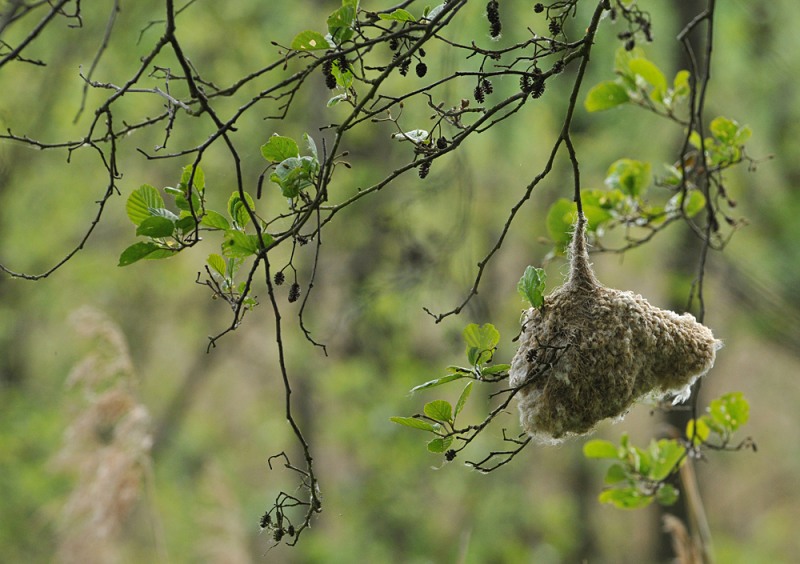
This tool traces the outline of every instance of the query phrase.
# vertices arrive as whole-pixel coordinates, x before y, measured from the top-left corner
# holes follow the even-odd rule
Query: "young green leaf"
[[[472,391],[473,383],[471,380],[465,387],[462,392],[457,401],[453,417],[456,418],[463,408]]]
[[[561,198],[551,205],[546,218],[546,225],[548,233],[551,239],[555,244],[556,248],[559,252],[563,252],[571,239],[572,227],[577,216],[576,206],[574,202],[565,198]]]
[[[493,325],[489,323],[479,326],[473,323],[468,325],[463,332],[463,336],[467,346],[466,351],[470,363],[474,365],[481,364],[490,361],[500,337],[499,333]]]
[[[536,309],[541,308],[544,303],[544,293],[546,278],[546,272],[542,269],[528,266],[518,283],[517,288],[520,295],[530,303],[532,307]]]
[[[588,458],[606,458],[615,459],[619,458],[618,447],[610,441],[598,439],[594,439],[585,443],[583,447],[584,456]]]
[[[676,468],[679,463],[684,460],[686,449],[674,439],[662,439],[657,442],[653,441],[651,444],[651,467],[648,473],[648,478],[655,481],[661,481],[668,477]]]
[[[608,469],[604,479],[605,483],[611,485],[620,483],[627,480],[631,479],[630,475],[623,465],[619,464],[613,464]]]
[[[597,497],[601,503],[607,503],[612,504],[618,508],[623,509],[634,509],[646,507],[652,503],[653,498],[640,492],[634,487],[628,487],[624,488],[616,488],[605,490]]]
[[[332,47],[324,36],[317,32],[309,30],[307,30],[295,36],[290,45],[291,49],[301,51],[310,51],[324,49],[329,49]]]
[[[435,438],[427,443],[427,448],[429,452],[436,453],[443,453],[448,450],[453,441],[453,437],[445,437],[441,438]]]
[[[352,3],[348,3],[335,11],[328,17],[327,24],[329,32],[335,44],[340,45],[351,38],[354,32],[352,28],[356,13],[356,6]]]
[[[405,426],[431,432],[436,431],[433,425],[421,419],[412,417],[398,417],[397,416],[389,418],[393,422]]]
[[[486,366],[481,367],[481,372],[480,370],[482,376],[491,376],[506,372],[510,370],[511,366],[510,364],[505,364],[501,363],[496,365]]]
[[[612,189],[618,189],[630,196],[636,198],[641,197],[650,183],[651,167],[649,163],[639,161],[631,159],[624,158],[618,160],[611,165],[607,173],[605,184]]]
[[[224,277],[226,270],[226,262],[224,258],[217,254],[213,253],[208,256],[207,261],[208,265],[221,276]]]
[[[133,191],[126,202],[126,211],[128,216],[133,223],[138,226],[146,219],[154,215],[152,210],[160,208],[164,208],[164,201],[157,189],[152,186],[144,183],[141,187]]]
[[[670,506],[676,503],[679,497],[679,492],[675,487],[669,484],[662,484],[656,492],[655,496],[658,503],[664,506]]]
[[[228,202],[228,212],[236,227],[240,229],[244,229],[251,219],[247,209],[238,192],[233,192]],[[245,200],[249,209],[255,211],[255,204],[251,196],[247,193],[245,193]]]
[[[226,218],[221,214],[212,210],[208,210],[201,221],[203,226],[215,229],[226,230],[230,229],[230,224]]]
[[[165,249],[152,242],[138,242],[125,249],[120,256],[118,266],[126,266],[143,259],[157,259],[166,258],[172,256],[176,251],[169,249]]]
[[[584,102],[585,109],[590,112],[604,111],[629,102],[629,96],[624,86],[615,81],[603,81],[590,89]]]
[[[226,232],[222,245],[222,252],[227,257],[246,257],[258,253],[258,241],[256,236],[247,234],[235,229],[231,229]]]
[[[435,387],[449,382],[467,377],[467,374],[463,373],[456,373],[454,374],[446,375],[446,376],[426,382],[411,389],[411,392],[415,392],[424,389]]]
[[[629,61],[629,69],[635,76],[639,77],[652,87],[650,94],[651,99],[657,102],[662,102],[667,89],[667,81],[662,71],[652,62],[644,58],[637,58]]]
[[[175,222],[167,218],[159,216],[154,216],[144,219],[139,225],[136,230],[136,236],[146,236],[154,238],[170,237],[174,232],[176,227]]]
[[[426,404],[425,405],[423,411],[426,416],[437,421],[444,422],[448,422],[452,421],[453,412],[451,404],[444,400],[435,400]]]
[[[274,163],[279,163],[291,157],[299,157],[299,148],[296,142],[291,138],[273,134],[266,144],[262,145],[261,150],[262,156],[267,160]]]
[[[193,188],[201,192],[205,189],[205,178],[203,170],[200,166],[187,165],[183,168],[180,185],[185,195],[188,191],[188,185],[191,177]],[[192,179],[192,172],[194,169],[194,175]]]
[[[414,22],[415,20],[414,16],[409,12],[401,8],[399,8],[390,13],[383,13],[379,14],[380,19],[387,20],[392,20],[402,22]]]

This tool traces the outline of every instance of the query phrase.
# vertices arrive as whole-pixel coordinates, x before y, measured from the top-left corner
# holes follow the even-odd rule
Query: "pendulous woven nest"
[[[690,314],[681,315],[654,307],[639,295],[605,287],[596,279],[589,262],[585,237],[585,219],[582,215],[577,222],[570,250],[570,273],[567,282],[545,298],[543,307],[525,312],[519,348],[512,362],[510,383],[518,392],[521,423],[526,432],[540,442],[556,443],[570,436],[586,434],[605,418],[622,418],[636,401],[675,395],[681,400],[689,396],[691,384],[712,367],[721,342],[714,338],[710,329],[701,324]]]

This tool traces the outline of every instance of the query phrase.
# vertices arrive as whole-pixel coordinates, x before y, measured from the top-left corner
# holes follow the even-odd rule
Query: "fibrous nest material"
[[[608,418],[621,418],[636,401],[647,398],[657,400],[672,395],[682,400],[688,397],[691,385],[712,367],[721,342],[715,339],[711,331],[688,313],[682,315],[652,306],[640,295],[605,287],[596,278],[590,264],[585,239],[585,217],[579,216],[570,249],[570,273],[566,283],[547,296],[542,307],[525,312],[519,348],[512,362],[510,383],[518,392],[521,425],[527,433],[540,442],[556,443],[570,436],[586,434],[599,422]]]

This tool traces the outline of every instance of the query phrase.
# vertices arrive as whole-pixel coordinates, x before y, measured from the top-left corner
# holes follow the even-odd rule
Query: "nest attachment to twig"
[[[690,314],[681,315],[654,307],[639,295],[605,287],[599,283],[591,267],[586,246],[585,217],[579,216],[570,250],[570,273],[567,282],[547,296],[541,308],[528,310],[525,314],[519,348],[512,362],[510,383],[518,392],[521,425],[527,433],[540,442],[556,443],[570,436],[586,434],[599,422],[608,418],[622,418],[635,402],[644,398],[657,400],[674,394],[680,401],[689,397],[691,384],[712,367],[721,342],[714,338],[710,329],[701,324]]]

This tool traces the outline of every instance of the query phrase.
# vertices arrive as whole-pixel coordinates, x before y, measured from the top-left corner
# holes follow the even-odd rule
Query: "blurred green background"
[[[563,159],[526,206],[466,311],[437,325],[421,308],[444,312],[461,302],[476,275],[475,265],[492,246],[510,208],[540,169],[559,127],[571,71],[551,81],[543,99],[435,164],[424,182],[412,173],[341,214],[329,225],[307,320],[315,338],[328,346],[328,358],[304,340],[292,306],[285,307],[285,339],[299,422],[313,448],[325,509],[296,547],[275,546],[259,531],[258,519],[280,490],[295,493],[295,475],[279,467],[269,471],[266,458],[282,451],[301,461],[283,414],[283,389],[276,363],[274,325],[263,285],[255,289],[264,304],[246,317],[243,326],[206,355],[207,338],[230,324],[230,311],[195,282],[212,242],[167,261],[116,267],[119,252],[134,241],[134,228],[125,215],[125,197],[140,184],[175,185],[187,160],[147,161],[135,148],[150,150],[163,141],[163,130],[136,133],[120,143],[121,189],[86,248],[55,275],[34,283],[0,276],[0,560],[10,562],[76,561],[65,547],[81,524],[63,508],[80,487],[80,463],[60,464],[73,436],[64,431],[85,413],[91,398],[67,378],[89,354],[150,412],[156,441],[143,483],[129,483],[134,501],[118,510],[127,517],[92,556],[97,561],[148,562],[578,562],[667,562],[658,507],[626,513],[595,502],[606,466],[582,459],[580,439],[555,447],[534,446],[499,471],[485,476],[426,452],[422,435],[390,423],[389,416],[416,413],[426,400],[442,397],[454,401],[461,387],[409,396],[408,390],[462,360],[461,328],[471,322],[494,322],[503,336],[497,359],[511,359],[522,304],[514,286],[527,264],[539,265],[549,249],[543,219],[550,202],[572,193],[568,163]],[[706,322],[726,344],[702,387],[701,405],[724,392],[741,390],[751,403],[751,420],[741,436],[753,436],[759,452],[712,453],[696,467],[719,563],[795,562],[800,546],[794,525],[800,517],[800,452],[797,372],[800,353],[798,239],[800,124],[800,14],[791,0],[763,3],[719,1],[708,117],[721,114],[751,126],[749,154],[772,158],[751,172],[740,166],[728,175],[729,191],[749,225],[709,261]],[[17,271],[42,272],[68,252],[89,224],[108,180],[90,153],[43,152],[5,141],[0,144],[0,263]],[[101,40],[113,2],[84,6],[82,30],[56,21],[26,54],[47,61],[47,68],[12,63],[0,70],[0,117],[3,127],[46,141],[80,138],[92,116],[90,111],[73,124],[83,86],[78,69],[87,69]],[[192,63],[220,85],[276,60],[274,41],[287,45],[303,29],[324,29],[324,16],[338,6],[335,0],[198,2],[179,18],[179,36]],[[601,187],[606,168],[619,157],[672,163],[683,133],[634,107],[592,116],[578,108],[575,138],[586,188]],[[655,306],[672,307],[687,300],[699,246],[684,227],[677,225],[644,247],[624,255],[594,256],[599,277],[605,284],[644,294]],[[342,117],[343,108],[324,108],[328,94],[320,75],[307,84],[285,122],[264,121],[268,111],[255,111],[236,133],[248,186],[253,187],[263,165],[258,149],[270,134],[327,136],[318,129]],[[122,3],[110,45],[94,76],[102,82],[122,83],[158,36],[162,14],[162,1]],[[354,169],[338,171],[334,188],[348,195],[410,158],[408,148],[389,140],[390,127],[365,123],[345,143]],[[652,12],[656,41],[645,50],[669,75],[680,68],[675,34],[698,2],[640,2]],[[596,435],[616,441],[626,431],[640,444],[664,430],[664,417],[640,405],[619,425],[602,424]],[[233,188],[230,160],[217,148],[203,160],[210,200],[221,207]],[[544,25],[527,2],[500,2],[506,28],[502,46]],[[611,77],[617,28],[602,25],[587,85]],[[449,33],[488,46],[483,2],[468,6]],[[174,131],[170,147],[194,146],[211,132],[208,122],[183,118]],[[427,58],[431,76],[477,65],[443,49],[432,49]],[[157,113],[164,100],[132,94],[119,121]],[[468,452],[473,460],[497,445],[501,426],[517,430],[515,409]],[[312,257],[309,245],[297,262],[301,282],[308,280]],[[555,287],[566,269],[557,260],[548,264],[549,286]],[[466,413],[478,420],[488,404],[475,393]],[[219,112],[227,116],[247,97],[220,101]],[[465,81],[446,95],[469,98],[472,87]],[[110,329],[86,311],[103,312],[119,329]],[[258,203],[265,208],[283,205],[275,192]],[[128,349],[108,345],[123,334]],[[495,97],[518,86],[499,83]],[[107,95],[92,90],[89,107]],[[395,88],[419,84],[414,76]]]

